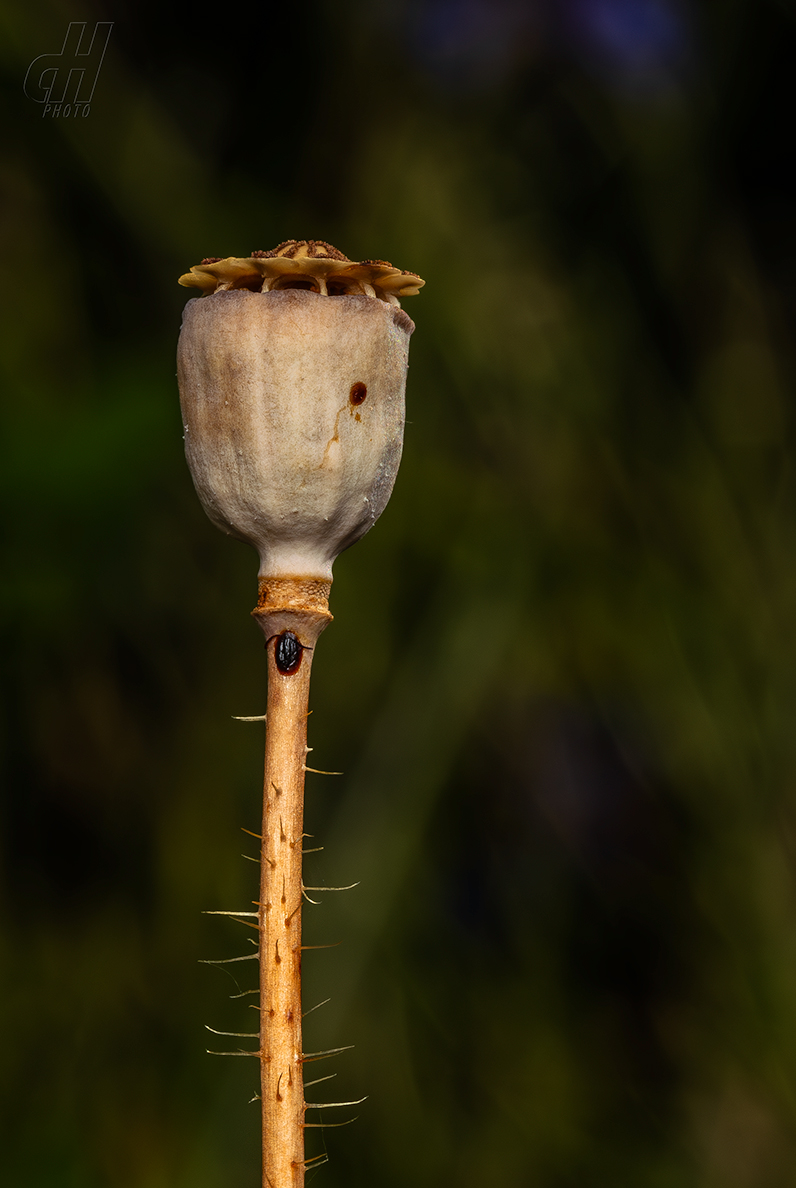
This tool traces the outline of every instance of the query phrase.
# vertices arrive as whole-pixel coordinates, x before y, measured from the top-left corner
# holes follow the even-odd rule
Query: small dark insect
[[[352,405],[359,405],[363,403],[367,395],[367,388],[365,384],[361,382],[357,382],[352,385],[349,398]]]
[[[297,671],[301,663],[303,648],[295,634],[290,631],[286,631],[276,637],[275,652],[275,659],[278,670],[285,675],[290,675]]]

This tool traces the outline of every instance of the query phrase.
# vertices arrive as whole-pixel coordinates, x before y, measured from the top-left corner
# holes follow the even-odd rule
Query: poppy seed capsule
[[[208,273],[214,273],[215,291],[186,305],[178,347],[178,373],[187,460],[199,498],[211,520],[224,531],[253,544],[260,554],[262,579],[297,578],[330,582],[334,558],[371,528],[389,500],[401,456],[408,346],[414,324],[399,306],[393,290],[382,299],[365,294],[361,283],[351,283],[345,292],[312,291],[313,265],[350,273],[357,268],[338,253],[336,258],[303,257],[294,251],[290,257],[251,261],[274,272],[282,264],[291,268],[281,286],[259,291],[224,281],[224,265],[241,264],[238,260],[210,262],[180,280],[206,289]],[[420,279],[377,262],[407,283],[409,275],[416,292]],[[295,274],[304,262],[309,278]],[[334,273],[326,277],[332,290]]]

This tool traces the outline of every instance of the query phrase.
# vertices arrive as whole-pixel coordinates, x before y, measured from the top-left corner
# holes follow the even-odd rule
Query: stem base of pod
[[[259,577],[258,605],[251,613],[262,629],[267,641],[287,630],[292,631],[305,649],[313,647],[324,628],[333,620],[327,605],[332,582],[321,579],[294,577]]]

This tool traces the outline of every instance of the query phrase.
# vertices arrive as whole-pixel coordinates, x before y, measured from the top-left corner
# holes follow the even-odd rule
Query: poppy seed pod
[[[260,556],[261,605],[274,602],[274,591],[293,587],[328,592],[334,559],[370,528],[386,506],[395,480],[402,449],[408,345],[414,325],[399,305],[399,296],[417,292],[423,281],[382,261],[351,262],[330,245],[316,241],[289,241],[273,251],[241,259],[207,260],[179,280],[208,294],[186,305],[178,349],[178,373],[187,460],[199,498],[211,520],[224,531],[253,544]]]
[[[178,372],[187,459],[199,497],[210,519],[224,531],[251,543],[260,554],[260,591],[254,614],[265,635],[268,671],[263,807],[257,923],[259,950],[230,960],[259,960],[259,1031],[246,1033],[259,1047],[221,1055],[255,1055],[260,1061],[263,1185],[272,1188],[302,1188],[305,1168],[318,1165],[304,1157],[304,1137],[308,1110],[357,1104],[305,1101],[303,1063],[335,1052],[306,1053],[302,1039],[301,956],[303,899],[309,897],[302,877],[304,780],[308,767],[307,721],[311,669],[317,637],[329,621],[328,601],[334,558],[368,530],[385,507],[394,485],[402,449],[408,345],[414,325],[400,307],[400,297],[416,293],[423,281],[382,261],[352,262],[325,242],[292,240],[271,251],[244,258],[207,259],[179,280],[206,295],[186,305],[178,350]]]

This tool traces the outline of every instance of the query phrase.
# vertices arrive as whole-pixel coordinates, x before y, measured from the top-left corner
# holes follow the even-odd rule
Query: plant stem
[[[304,1104],[302,1064],[301,952],[303,812],[309,688],[313,650],[318,637],[331,618],[328,611],[328,583],[294,579],[261,580],[259,606],[254,612],[265,634],[268,657],[268,685],[259,912],[260,944],[260,1032],[263,1188],[299,1188],[304,1182]],[[298,665],[292,672],[281,671],[276,659],[279,636],[291,631],[301,646]]]

